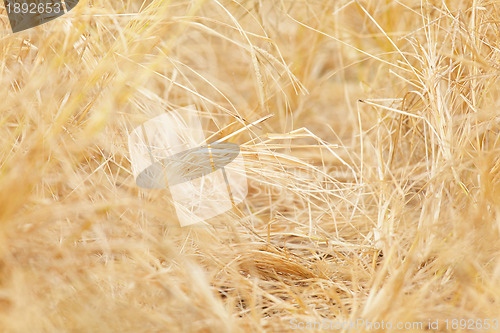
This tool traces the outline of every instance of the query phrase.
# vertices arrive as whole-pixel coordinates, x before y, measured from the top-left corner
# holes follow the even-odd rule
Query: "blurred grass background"
[[[20,33],[1,37],[0,146],[0,324],[3,332],[187,332],[290,331],[290,320],[423,321],[429,320],[498,318],[500,296],[499,230],[500,226],[499,64],[498,3],[489,1],[295,1],[216,1],[83,1],[75,9],[57,20]],[[208,221],[208,226],[179,227],[168,191],[137,188],[131,173],[126,136],[133,128],[156,115],[189,105],[197,106],[210,134],[223,137],[264,116],[273,116],[230,139],[244,150],[250,191],[246,201],[231,211]]]

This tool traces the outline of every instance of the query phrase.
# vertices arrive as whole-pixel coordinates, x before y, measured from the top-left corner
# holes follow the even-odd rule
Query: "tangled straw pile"
[[[0,187],[0,326],[3,332],[190,332],[291,331],[290,321],[353,320],[425,323],[411,332],[425,331],[428,320],[482,319],[498,317],[500,297],[500,115],[500,67],[499,4],[491,1],[384,1],[374,0],[308,1],[137,0],[127,1],[82,0],[68,15],[28,31],[1,38]],[[273,116],[236,134],[228,141],[242,145],[249,188],[248,199],[230,212],[207,221],[208,226],[179,227],[168,190],[142,190],[133,182],[126,138],[133,128],[156,115],[189,105],[197,106],[208,134],[215,138],[222,138],[263,117]]]

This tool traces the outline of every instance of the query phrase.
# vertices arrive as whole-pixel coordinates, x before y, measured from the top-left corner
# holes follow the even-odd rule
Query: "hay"
[[[439,331],[447,331],[445,319],[495,319],[500,301],[500,150],[499,85],[500,67],[499,8],[497,2],[469,1],[218,1],[83,1],[65,16],[27,31],[1,37],[0,183],[0,325],[2,332],[189,332],[292,331],[292,322],[351,321],[424,323],[408,331],[430,331],[429,322],[439,320]],[[224,138],[241,146],[248,183],[248,198],[229,212],[206,221],[207,225],[180,228],[168,190],[143,190],[134,183],[126,139],[131,130],[152,117],[190,105],[196,106],[210,142]],[[365,326],[341,331],[376,331]]]

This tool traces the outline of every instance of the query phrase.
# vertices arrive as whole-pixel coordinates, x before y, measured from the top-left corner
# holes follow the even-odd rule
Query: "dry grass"
[[[2,332],[193,332],[290,331],[290,319],[306,321],[322,320],[414,321],[497,318],[500,306],[500,119],[498,111],[500,104],[500,5],[494,1],[324,1],[120,0],[114,1],[84,0],[67,16],[28,31],[1,38],[0,189],[0,325]],[[127,135],[135,126],[159,114],[187,105],[196,105],[214,138],[229,135],[247,124],[272,114],[270,118],[237,134],[228,141],[243,145],[249,181],[247,200],[230,213],[209,220],[210,227],[179,227],[167,190],[142,190],[135,185],[128,156]]]

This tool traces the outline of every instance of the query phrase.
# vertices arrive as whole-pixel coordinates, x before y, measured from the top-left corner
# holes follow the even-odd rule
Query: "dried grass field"
[[[484,325],[500,318],[500,4],[496,1],[428,0],[322,0],[190,0],[81,0],[77,7],[61,18],[16,34],[3,34],[0,43],[0,332],[275,332],[302,331],[297,325],[325,321],[423,323],[406,330],[360,326],[327,331],[344,332],[379,332],[467,331],[460,322],[452,328],[452,320]],[[248,179],[247,200],[202,225],[180,227],[169,190],[146,190],[135,185],[127,142],[129,132],[150,118],[191,105],[198,110],[208,136],[221,137],[236,133],[227,141],[241,145]],[[429,321],[439,321],[439,328],[429,326]],[[500,331],[492,325],[486,332]],[[318,326],[309,331],[326,331]]]

